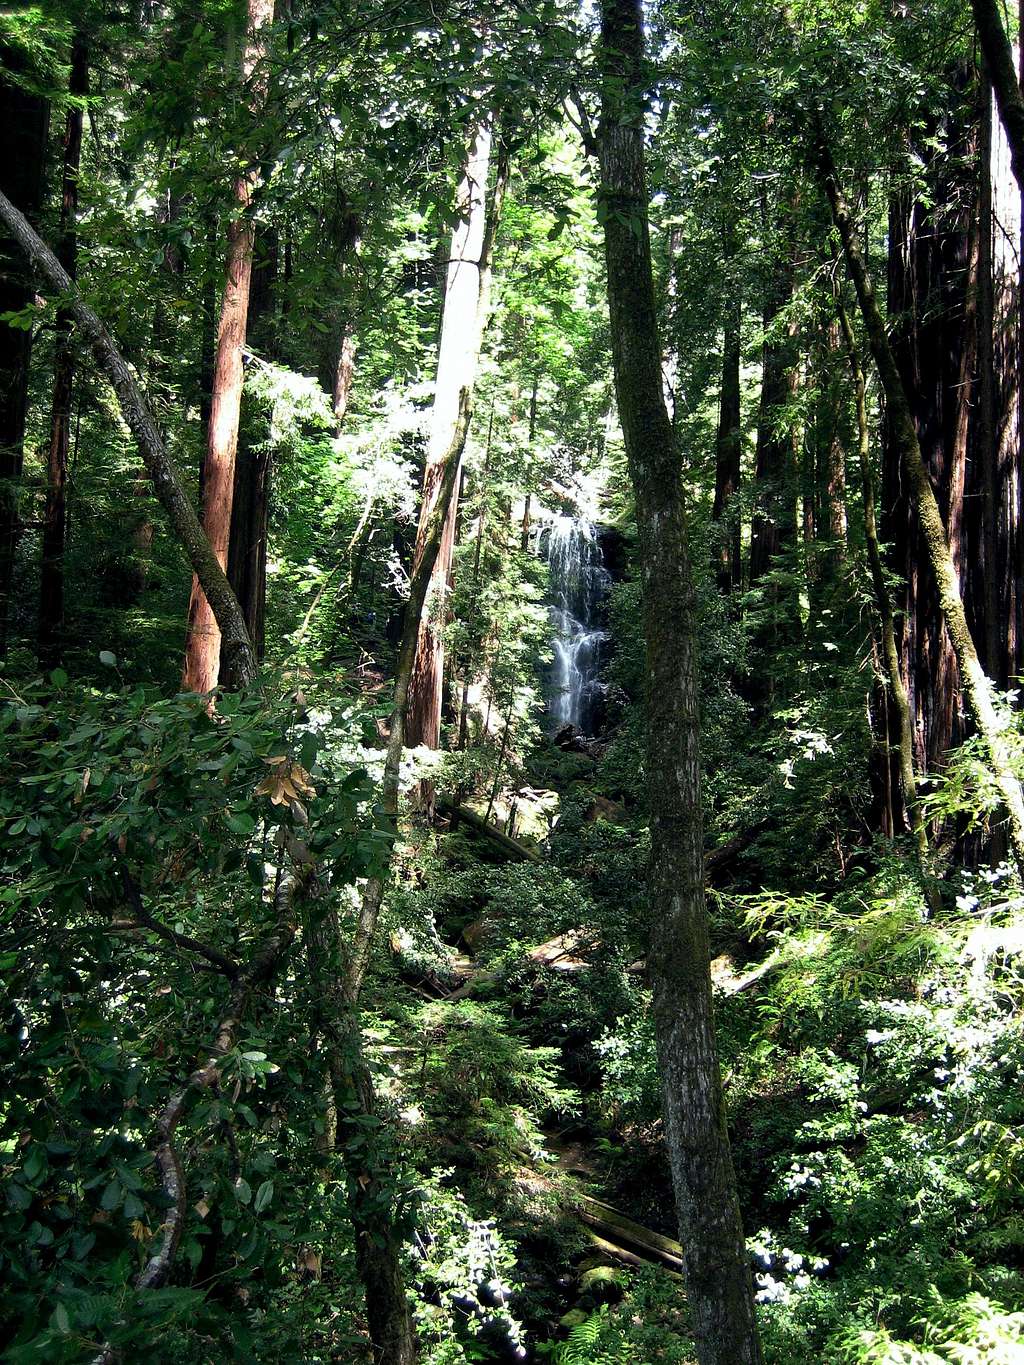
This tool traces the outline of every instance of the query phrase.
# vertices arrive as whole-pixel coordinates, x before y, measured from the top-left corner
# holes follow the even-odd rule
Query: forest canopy
[[[879,4],[560,0],[480,6],[461,0],[171,0],[123,5],[43,0],[0,10],[0,1361],[101,1365],[135,1361],[615,1365],[1013,1365],[1024,1360],[1024,510],[1024,70],[1020,15],[990,0]]]

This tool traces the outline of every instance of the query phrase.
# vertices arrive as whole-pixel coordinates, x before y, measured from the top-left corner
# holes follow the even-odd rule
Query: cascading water
[[[603,628],[610,575],[605,567],[596,527],[586,519],[557,515],[537,524],[534,531],[534,550],[548,565],[551,601],[549,606],[554,661],[550,671],[547,705],[549,728],[553,733],[569,725],[590,737],[596,732],[605,691],[599,679],[609,633]]]

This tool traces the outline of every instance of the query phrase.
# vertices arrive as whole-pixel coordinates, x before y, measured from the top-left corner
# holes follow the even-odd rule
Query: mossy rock
[[[559,1325],[568,1332],[589,1320],[590,1314],[582,1308],[573,1308],[563,1315],[559,1321]]]
[[[584,1271],[580,1278],[580,1289],[581,1299],[585,1298],[592,1301],[596,1304],[617,1302],[622,1296],[627,1277],[623,1269],[602,1263]]]

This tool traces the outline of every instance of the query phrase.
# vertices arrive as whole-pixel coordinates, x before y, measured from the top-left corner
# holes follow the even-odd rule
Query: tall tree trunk
[[[820,522],[830,542],[829,569],[834,575],[845,557],[848,529],[846,475],[846,454],[841,427],[842,389],[832,371],[832,360],[841,354],[840,325],[834,320],[826,328],[823,344],[821,387],[823,391],[819,414],[821,429],[818,435],[818,449],[821,460],[820,472],[821,508]]]
[[[899,768],[904,803],[917,850],[920,869],[931,902],[937,901],[932,882],[928,837],[919,799],[914,766],[914,750],[910,706],[903,680],[896,641],[892,603],[885,577],[877,527],[875,482],[871,464],[870,436],[865,376],[849,315],[837,289],[836,311],[853,379],[856,414],[865,539],[870,575],[880,624],[883,659],[890,700],[897,716],[899,739],[898,746]]]
[[[778,263],[765,304],[764,321],[766,335],[763,347],[762,377],[756,449],[755,482],[757,501],[752,523],[749,574],[749,582],[754,585],[768,573],[776,557],[796,544],[796,456],[792,423],[782,417],[793,395],[795,364],[794,346],[795,324],[787,323],[784,336],[778,336],[778,318],[792,300],[794,277],[794,261],[791,247],[786,247],[786,257]]]
[[[926,546],[931,569],[937,583],[942,614],[952,642],[971,715],[985,748],[991,773],[1006,809],[1008,838],[1018,867],[1024,872],[1024,795],[1013,771],[1003,725],[994,707],[991,683],[983,671],[965,613],[959,581],[943,518],[923,459],[914,420],[870,276],[865,265],[853,216],[843,193],[827,141],[820,123],[816,130],[816,150],[823,184],[858,298],[866,330],[886,399],[887,412],[900,452],[902,465]]]
[[[48,450],[46,495],[43,520],[39,620],[39,658],[43,668],[52,668],[60,659],[63,641],[64,603],[64,564],[66,525],[66,492],[75,362],[72,334],[73,322],[69,309],[61,307],[57,314],[50,441]],[[68,108],[64,135],[60,232],[56,256],[72,280],[77,277],[77,243],[76,222],[83,122],[82,100],[88,93],[88,48],[83,34],[76,28],[72,40],[69,93],[73,101]]]
[[[84,341],[90,346],[98,365],[107,376],[118,399],[124,420],[133,434],[159,499],[211,604],[223,642],[225,680],[231,687],[244,688],[256,681],[257,666],[242,613],[222,567],[202,529],[176,465],[164,443],[152,411],[117,346],[94,311],[85,302],[73,281],[19,210],[0,191],[0,220],[50,287],[62,294]]]
[[[19,495],[22,469],[32,331],[0,323],[0,658],[6,652],[12,583],[19,526]],[[9,79],[0,79],[0,192],[30,219],[35,216],[41,203],[49,116],[49,103]],[[31,273],[14,244],[6,238],[0,241],[0,312],[21,313],[33,298]],[[20,50],[0,43],[0,70],[23,75],[27,64]]]
[[[698,1361],[703,1365],[760,1365],[762,1358],[755,1317],[751,1278],[736,1190],[715,1041],[704,884],[694,588],[689,570],[680,458],[662,395],[661,358],[651,266],[644,147],[646,69],[640,0],[602,0],[600,178],[616,395],[635,498],[639,536],[648,681],[646,779],[651,829],[649,970],[654,993],[654,1017],[664,1094],[665,1133],[677,1207]]]
[[[738,280],[727,275],[719,417],[716,437],[715,488],[712,516],[719,526],[720,538],[718,554],[718,585],[726,594],[740,585],[742,577],[741,552],[741,525],[737,507],[729,503],[740,487],[742,442],[741,407],[742,300]],[[727,270],[731,274],[736,264],[736,228],[730,218],[724,230],[724,247]]]
[[[918,444],[947,529],[957,570],[972,562],[963,505],[972,424],[969,397],[974,377],[976,332],[974,315],[977,256],[974,111],[963,93],[972,76],[962,69],[954,73],[949,105],[926,131],[952,140],[957,155],[939,159],[922,137],[920,148],[927,176],[925,195],[896,194],[891,201],[888,247],[889,316],[893,321],[891,346],[917,432]],[[943,620],[937,582],[923,569],[929,554],[903,468],[895,427],[888,421],[882,487],[883,538],[891,544],[891,563],[900,578],[897,636],[914,729],[918,770],[940,769],[949,751],[964,735],[960,681],[953,645]],[[969,578],[965,575],[960,585],[970,623],[974,607]]]
[[[426,525],[431,517],[454,431],[459,427],[460,394],[474,386],[488,304],[491,253],[508,171],[507,151],[502,148],[489,210],[487,188],[492,136],[490,123],[484,119],[477,128],[469,144],[464,177],[458,191],[459,219],[452,235],[439,345],[436,383],[414,565],[422,559]],[[407,743],[435,749],[439,746],[444,663],[443,614],[450,576],[457,514],[457,497],[453,497],[435,563],[410,683]]]
[[[227,568],[228,577],[239,600],[259,660],[263,659],[265,646],[266,573],[274,456],[265,429],[257,430],[251,416],[240,425],[233,489]],[[277,270],[277,233],[258,230],[254,236],[253,264],[246,327],[247,343],[276,360],[276,335],[273,327],[264,325],[271,321]],[[249,409],[243,392],[242,413]]]
[[[254,170],[248,170],[238,178],[233,189],[238,212],[228,225],[226,271],[216,344],[211,406],[203,482],[203,528],[221,568],[227,565],[243,377],[243,358],[253,260],[254,229],[249,210],[258,175]],[[220,670],[221,640],[216,618],[198,580],[194,578],[188,612],[188,627],[182,681],[183,690],[206,693],[217,687]],[[248,0],[247,32],[242,66],[246,79],[251,76],[262,55],[262,33],[273,18],[273,0]],[[262,102],[262,91],[257,91],[257,102]]]
[[[971,0],[980,41],[1009,146],[1012,170],[1019,186],[1024,193],[1024,96],[1014,61],[1012,48],[1003,25],[999,0]]]

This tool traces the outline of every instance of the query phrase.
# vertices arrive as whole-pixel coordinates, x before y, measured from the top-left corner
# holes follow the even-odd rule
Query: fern
[[[603,1306],[600,1310],[585,1321],[572,1328],[566,1342],[559,1347],[554,1357],[555,1365],[623,1365],[629,1358],[623,1351],[621,1341],[608,1343],[607,1338],[611,1324],[608,1317],[607,1306]],[[618,1333],[613,1330],[611,1335],[617,1337]]]

